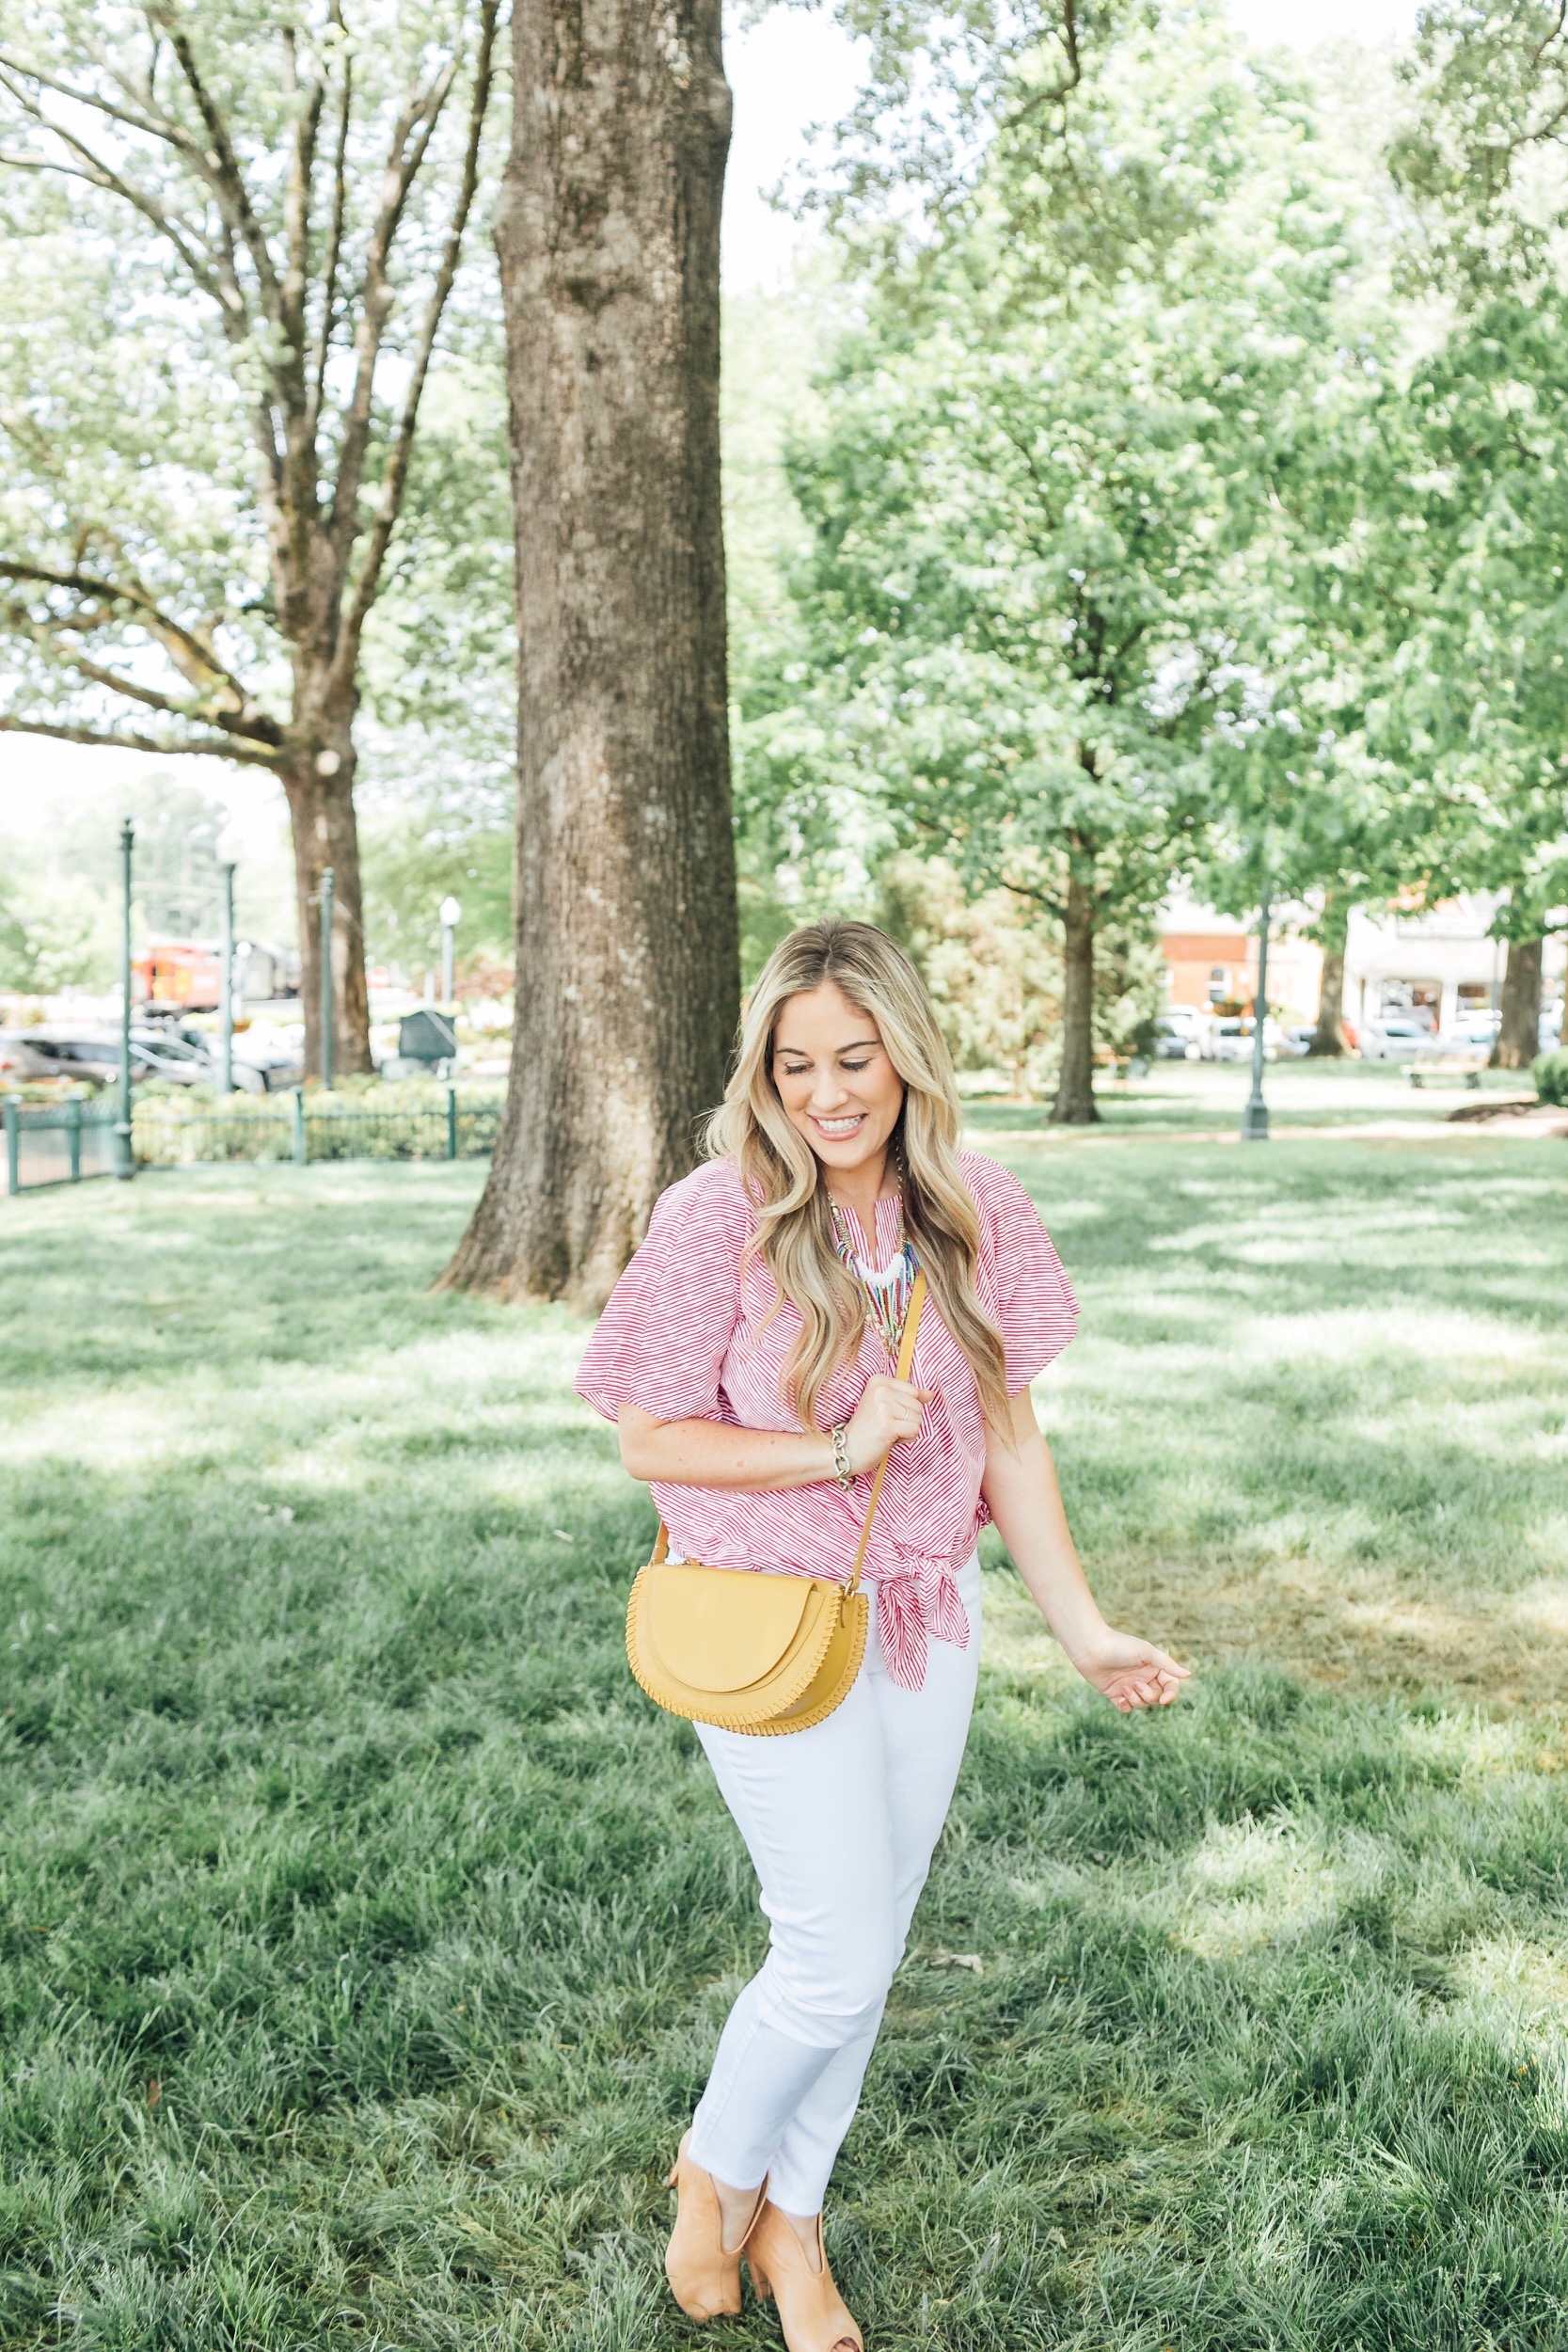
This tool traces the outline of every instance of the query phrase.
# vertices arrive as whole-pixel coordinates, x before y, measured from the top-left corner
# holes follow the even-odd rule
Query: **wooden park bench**
[[[1406,1077],[1412,1088],[1419,1089],[1430,1080],[1456,1080],[1473,1090],[1481,1088],[1482,1071],[1488,1062],[1488,1050],[1483,1047],[1446,1047],[1435,1044],[1418,1047],[1414,1060],[1406,1066]]]

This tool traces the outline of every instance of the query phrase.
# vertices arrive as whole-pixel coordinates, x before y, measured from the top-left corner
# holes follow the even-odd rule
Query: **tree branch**
[[[1079,50],[1076,0],[1063,0],[1063,24],[1061,36],[1067,57],[1067,69],[1062,78],[1050,88],[1034,93],[1005,118],[1002,126],[1005,131],[1014,130],[1043,109],[1064,101],[1082,82],[1082,67]]]
[[[463,170],[438,271],[420,328],[404,401],[389,453],[376,510],[350,606],[333,659],[341,684],[356,663],[359,636],[377,592],[389,541],[404,501],[419,409],[443,313],[455,280],[466,227],[477,186],[482,135],[491,90],[495,42],[499,17],[499,0],[483,0]]]
[[[1045,885],[1015,881],[1005,873],[1000,873],[998,877],[999,886],[1014,896],[1021,897],[1058,919],[1064,919],[1066,911],[1065,896],[1052,893]]]
[[[1500,151],[1511,154],[1529,146],[1539,144],[1550,138],[1568,116],[1568,98],[1565,98],[1543,122],[1530,127],[1505,142]]]
[[[0,579],[59,588],[74,594],[131,607],[171,653],[175,644],[208,676],[230,687],[244,704],[251,699],[243,684],[198,637],[163,611],[145,591],[133,585],[110,581],[80,570],[61,571],[0,558]]]
[[[1529,56],[1532,69],[1539,68],[1546,51],[1562,32],[1568,20],[1568,0],[1560,0],[1555,18],[1550,27]]]
[[[195,283],[222,308],[227,308],[214,264],[217,259],[201,234],[173,221],[150,197],[116,170],[73,133],[52,119],[12,79],[6,60],[0,58],[0,84],[27,116],[81,160],[81,169],[47,159],[8,158],[21,167],[53,171],[83,179],[126,202],[172,245]]]
[[[383,170],[382,198],[367,247],[354,388],[344,415],[341,452],[328,525],[329,535],[340,561],[340,579],[358,527],[357,508],[373,410],[373,377],[393,296],[386,272],[391,246],[412,186],[455,76],[458,59],[454,56],[434,84],[409,94],[394,127]]]
[[[312,361],[308,422],[312,437],[316,432],[325,398],[326,366],[336,322],[339,274],[342,249],[347,206],[347,149],[352,100],[352,56],[344,50],[337,135],[332,168],[332,206],[324,271],[320,333]],[[332,0],[328,21],[342,30],[343,21],[338,0]]]
[[[277,723],[248,701],[240,708],[207,710],[140,684],[113,670],[98,664],[74,648],[56,648],[59,658],[85,678],[144,707],[189,724],[222,727],[238,737],[277,749],[283,733]],[[51,644],[53,632],[28,616],[22,621],[27,634],[41,644]]]
[[[220,207],[230,215],[254,267],[266,316],[276,325],[280,319],[281,293],[266,240],[256,215],[223,119],[201,76],[188,36],[182,28],[171,32],[171,44],[208,135],[212,153],[200,159],[202,171],[218,197]]]
[[[305,310],[312,188],[318,132],[325,96],[325,84],[318,75],[312,84],[307,104],[297,108],[284,195],[285,272],[282,290],[282,312],[285,333],[302,369],[305,363]],[[286,64],[285,85],[290,96],[297,99],[299,87],[293,27],[283,30]]]
[[[62,81],[35,65],[0,51],[0,68],[87,110],[98,112],[124,126],[175,147],[190,161],[198,160],[198,151],[178,124],[161,113],[134,112],[117,105],[89,88],[81,88]],[[40,112],[34,102],[22,100],[32,112]]]
[[[314,77],[307,103],[301,105],[294,33],[283,27],[285,93],[293,103],[294,119],[283,193],[284,268],[280,297],[278,347],[273,370],[278,399],[283,447],[284,504],[291,545],[291,564],[297,577],[309,575],[311,534],[318,502],[319,458],[312,410],[308,315],[310,230],[318,135],[326,86],[319,73]]]
[[[135,750],[157,757],[189,755],[221,756],[242,764],[255,765],[276,771],[280,763],[277,752],[225,735],[187,741],[166,736],[155,737],[121,728],[101,729],[0,716],[0,732],[34,735],[66,741]]]

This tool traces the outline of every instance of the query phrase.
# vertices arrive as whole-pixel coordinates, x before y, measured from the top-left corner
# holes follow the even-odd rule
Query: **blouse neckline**
[[[854,1245],[854,1254],[862,1272],[867,1279],[887,1278],[902,1255],[903,1237],[901,1194],[878,1198],[875,1208],[875,1233],[868,1234],[855,1211],[843,1202],[832,1203],[848,1232]]]

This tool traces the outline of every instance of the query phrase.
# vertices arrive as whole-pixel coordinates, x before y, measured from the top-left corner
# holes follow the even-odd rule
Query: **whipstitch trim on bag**
[[[813,1680],[819,1672],[843,1619],[827,1610],[823,1613],[823,1629],[814,1640],[810,1648],[803,1647],[798,1655],[791,1696],[783,1696],[776,1691],[766,1711],[771,1717],[808,1691]],[[639,1597],[651,1572],[663,1562],[650,1561],[638,1572],[628,1599],[627,1621],[628,1659],[635,1676],[656,1703],[668,1705],[645,1682],[639,1668],[632,1640],[633,1621]],[[689,1562],[683,1565],[700,1567],[705,1564]],[[726,1574],[741,1574],[745,1571],[720,1571]],[[813,1583],[820,1583],[823,1580],[808,1580]]]
[[[757,1702],[766,1708],[762,1721],[777,1715],[808,1690],[826,1659],[841,1621],[824,1611],[822,1631],[798,1656],[792,1692],[788,1697],[774,1692],[769,1702]],[[654,1568],[662,1564],[652,1560],[639,1571],[627,1600],[627,1660],[640,1685],[655,1702],[669,1708],[670,1701],[646,1681],[639,1661],[640,1640],[634,1640],[634,1629],[640,1637],[643,1629],[636,1623],[639,1599]],[[752,1720],[746,1714],[727,1716],[722,1720],[731,1727]],[[692,1562],[686,1565],[699,1567],[705,1564]]]
[[[863,1663],[868,1628],[869,1605],[863,1595],[850,1601],[849,1637],[851,1653],[849,1667],[832,1698],[805,1715],[787,1714],[787,1701],[782,1716],[777,1695],[761,1720],[750,1713],[704,1711],[700,1714],[687,1706],[673,1704],[667,1692],[656,1690],[641,1671],[634,1631],[639,1597],[656,1562],[648,1562],[639,1571],[629,1594],[626,1616],[626,1646],[628,1664],[640,1687],[656,1705],[687,1720],[753,1736],[779,1736],[812,1727],[837,1708],[847,1694]],[[801,1677],[795,1697],[802,1696],[820,1671],[843,1621],[825,1617],[826,1630],[815,1651],[809,1672]]]

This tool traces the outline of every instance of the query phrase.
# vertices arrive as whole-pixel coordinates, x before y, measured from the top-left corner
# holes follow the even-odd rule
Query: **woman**
[[[707,2085],[670,2178],[680,2197],[665,2265],[676,2298],[697,2319],[739,2311],[742,2251],[759,2295],[775,2294],[788,2352],[861,2352],[862,2339],[824,2259],[820,2209],[837,2150],[853,2117],[888,1990],[955,1787],[975,1694],[981,1586],[974,1539],[994,1519],[1029,1590],[1079,1671],[1123,1711],[1172,1701],[1186,1672],[1155,1647],[1106,1626],[1079,1566],[1028,1384],[1070,1339],[1077,1307],[1022,1187],[995,1163],[957,1150],[961,1118],[949,1058],[922,980],[895,944],[869,925],[827,921],[795,932],[771,956],[750,1000],[735,1074],[709,1131],[710,1162],[665,1193],[588,1349],[576,1386],[618,1428],[624,1467],[651,1486],[677,1556],[719,1566],[847,1579],[879,1460],[890,1458],[864,1562],[876,1624],[860,1674],[838,1709],[811,1728],[771,1738],[695,1726],[754,1865],[770,1927],[768,1956],[729,2013]],[[916,1266],[927,1281],[910,1381],[894,1375]]]

